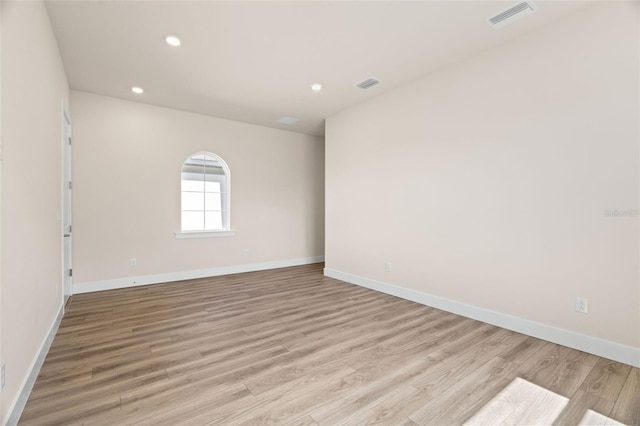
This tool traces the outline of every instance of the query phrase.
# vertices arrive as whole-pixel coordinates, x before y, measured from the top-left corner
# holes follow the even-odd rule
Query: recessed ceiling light
[[[131,91],[136,94],[141,94],[145,91],[142,88],[135,86],[131,88]]]
[[[176,47],[181,45],[181,41],[177,36],[173,35],[167,35],[165,38],[166,43],[172,46]]]
[[[316,83],[311,85],[311,89],[316,92],[321,91],[322,89],[322,84]]]

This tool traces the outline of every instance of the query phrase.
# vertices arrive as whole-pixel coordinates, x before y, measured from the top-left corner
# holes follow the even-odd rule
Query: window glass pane
[[[221,230],[229,227],[228,201],[228,177],[225,172],[226,168],[225,162],[214,154],[202,152],[191,156],[183,163],[181,178],[181,199],[182,229],[186,231]]]
[[[182,211],[182,231],[195,231],[204,229],[204,212],[186,212]]]
[[[204,194],[202,193],[182,192],[182,210],[200,210],[200,211],[204,210]]]
[[[222,212],[205,212],[205,230],[214,230],[223,228],[222,223]]]
[[[206,192],[221,192],[221,183],[219,182],[214,182],[209,181],[205,182],[205,188]]]
[[[181,190],[184,191],[191,191],[204,192],[204,181],[202,180],[185,180],[185,177],[183,176],[181,184]]]
[[[205,210],[209,211],[214,210],[218,210],[218,211],[222,209],[221,202],[221,194],[219,193],[206,193],[205,196]]]

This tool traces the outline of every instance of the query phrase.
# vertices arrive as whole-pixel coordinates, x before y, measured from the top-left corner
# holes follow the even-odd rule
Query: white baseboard
[[[226,275],[258,271],[272,269],[296,266],[319,263],[324,261],[324,256],[316,256],[304,258],[282,260],[259,263],[228,266],[169,273],[140,276],[122,278],[109,280],[75,283],[73,285],[73,294],[76,294],[131,287],[162,283]]]
[[[53,340],[56,334],[63,316],[64,310],[64,306],[60,306],[60,308],[50,327],[48,332],[30,366],[29,373],[24,379],[15,398],[11,404],[7,412],[7,416],[2,423],[8,426],[13,426],[17,425],[37,378]]]
[[[375,280],[328,268],[324,268],[324,275],[333,278],[412,301],[425,305],[470,318],[534,337],[623,363],[636,367],[640,367],[640,349],[591,336],[517,317],[417,291]]]

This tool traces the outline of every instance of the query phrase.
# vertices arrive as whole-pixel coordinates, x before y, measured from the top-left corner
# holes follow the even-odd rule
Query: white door
[[[72,195],[73,188],[72,177],[72,130],[71,121],[67,112],[64,110],[63,117],[63,216],[63,274],[64,278],[63,283],[63,291],[65,303],[72,294]]]

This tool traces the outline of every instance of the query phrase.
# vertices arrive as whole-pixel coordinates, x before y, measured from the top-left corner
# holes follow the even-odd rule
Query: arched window
[[[181,174],[181,228],[183,232],[223,231],[230,230],[230,205],[229,201],[230,175],[229,168],[223,159],[213,153],[205,152],[198,152],[188,157],[183,164]]]

